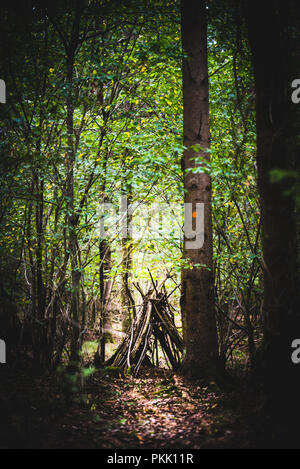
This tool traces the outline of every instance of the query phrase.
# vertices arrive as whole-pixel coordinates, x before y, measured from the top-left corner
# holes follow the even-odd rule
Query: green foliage
[[[152,203],[179,204],[183,201],[183,176],[181,166],[182,146],[182,119],[181,50],[179,2],[106,2],[92,2],[89,8],[81,12],[79,31],[80,40],[74,56],[72,83],[67,76],[69,42],[76,15],[71,4],[53,12],[40,8],[26,10],[27,23],[19,36],[12,35],[4,28],[6,41],[11,51],[11,75],[7,62],[2,65],[9,92],[9,102],[1,110],[3,138],[0,145],[1,159],[1,234],[0,238],[1,282],[20,306],[21,315],[29,321],[41,320],[47,332],[49,353],[67,358],[63,353],[65,343],[70,339],[70,305],[73,288],[72,271],[80,277],[81,334],[91,323],[91,305],[99,302],[100,290],[99,267],[103,261],[99,248],[99,204],[106,199],[117,209],[120,194],[130,194],[131,202],[150,207]],[[207,171],[213,179],[214,267],[218,310],[230,315],[239,300],[256,315],[261,298],[260,269],[259,216],[255,166],[255,128],[252,79],[246,43],[237,44],[234,27],[226,29],[233,32],[224,37],[223,22],[213,12],[223,7],[217,2],[208,6],[213,18],[208,36],[212,143],[208,154],[212,160],[208,163],[196,157],[194,172]],[[181,261],[182,237],[166,216],[161,223],[170,227],[168,234],[150,238],[128,239],[126,246],[132,254],[132,266],[128,280],[130,288],[137,283],[145,290],[151,285],[148,268],[159,282],[167,277],[166,288],[172,290],[180,281],[180,270],[191,266]],[[108,241],[112,252],[112,269],[105,269],[106,278],[113,280],[112,297],[118,297],[123,276],[127,268],[122,261],[122,247],[118,230],[114,230]],[[70,94],[72,107],[74,160],[71,166],[67,106]],[[70,239],[75,233],[77,242],[77,266],[71,266]],[[173,306],[179,316],[179,288],[172,297]],[[229,324],[220,317],[219,331],[222,339]],[[93,326],[99,326],[97,305]],[[12,16],[9,20],[13,32],[14,20]],[[70,167],[74,181],[70,186]],[[241,325],[244,321],[242,316],[236,319]],[[230,14],[225,20],[232,25]],[[25,41],[30,30],[31,40]],[[191,268],[206,268],[199,264]],[[138,302],[138,293],[133,298]]]

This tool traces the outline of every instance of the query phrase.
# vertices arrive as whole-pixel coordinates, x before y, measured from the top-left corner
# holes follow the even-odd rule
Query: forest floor
[[[238,394],[235,386],[222,391],[213,381],[207,386],[186,380],[164,369],[142,369],[138,378],[113,376],[112,370],[97,372],[87,378],[81,390],[74,389],[70,399],[70,391],[63,376],[34,377],[24,372],[16,374],[9,372],[4,373],[2,367],[0,389],[0,448],[46,448],[153,449],[184,448],[188,449],[209,448],[248,448],[254,446],[255,432],[253,423],[259,411],[259,400],[249,390],[249,386],[241,380]]]

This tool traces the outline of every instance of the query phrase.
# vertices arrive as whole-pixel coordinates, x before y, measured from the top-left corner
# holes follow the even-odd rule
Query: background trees
[[[295,292],[296,264],[291,261],[297,240],[294,223],[297,174],[294,108],[285,104],[296,58],[288,53],[289,45],[279,39],[278,48],[283,61],[292,61],[279,73],[271,39],[264,41],[264,21],[269,21],[265,10],[257,35],[255,11],[245,3],[212,1],[207,3],[208,28],[206,40],[203,2],[183,2],[183,52],[181,48],[179,2],[77,2],[42,4],[30,0],[19,11],[13,3],[1,11],[1,76],[7,83],[8,103],[0,108],[1,116],[1,252],[0,282],[3,318],[12,310],[21,332],[12,341],[33,356],[37,368],[56,368],[58,364],[94,358],[97,348],[103,361],[113,353],[148,290],[164,283],[178,330],[182,333],[179,286],[182,272],[183,288],[184,333],[187,345],[186,369],[198,376],[218,354],[224,362],[254,365],[256,352],[264,332],[265,344],[273,342],[271,330],[278,331],[287,306],[294,318]],[[207,251],[183,250],[182,213],[171,219],[173,204],[180,204],[184,199],[193,202],[206,200]],[[101,201],[107,201],[117,210],[120,196],[125,193],[136,206],[135,212],[142,236],[121,238],[119,229],[110,230],[107,239],[100,237]],[[272,37],[280,30],[293,45],[297,19],[291,2],[287,20],[275,7]],[[157,236],[147,235],[149,209],[155,203],[165,204]],[[255,68],[256,98],[245,19],[248,23]],[[279,139],[273,159],[265,156],[273,137]],[[210,86],[210,114],[211,142],[208,133],[207,73]],[[276,308],[274,315],[262,314],[263,276],[266,290],[264,311]],[[270,99],[277,110],[271,126],[267,110]],[[255,97],[257,106],[258,152],[258,167],[255,161],[256,140]],[[271,284],[265,267],[269,261],[274,268]],[[275,229],[279,207],[285,222]],[[181,61],[184,65],[184,101],[182,97]],[[199,80],[196,85],[189,74],[193,66]],[[200,8],[192,21],[187,8]],[[205,128],[199,138],[200,114]],[[183,150],[185,154],[185,168],[180,167]],[[261,256],[261,229],[265,256]],[[266,63],[273,72],[266,78]],[[284,281],[286,286],[284,296],[279,295]],[[277,85],[285,90],[278,98]],[[262,222],[258,193],[262,202]],[[271,170],[275,183],[268,179]],[[289,345],[284,352],[289,360]],[[295,326],[291,318],[289,332]],[[210,178],[213,182],[210,196]],[[207,66],[205,47],[207,41]]]
[[[147,267],[156,262],[154,245],[142,238],[137,243],[121,247],[119,234],[114,229],[108,240],[100,240],[100,201],[110,201],[116,208],[125,185],[131,188],[132,200],[149,204],[157,199],[164,201],[163,194],[168,186],[175,185],[166,198],[169,203],[180,198],[175,189],[179,184],[179,151],[169,150],[180,139],[178,127],[174,129],[174,122],[180,115],[180,100],[173,97],[181,91],[173,90],[180,75],[179,61],[180,53],[169,38],[176,28],[172,24],[175,10],[167,11],[158,3],[154,5],[149,20],[135,1],[123,7],[109,2],[100,6],[96,3],[88,9],[83,2],[70,3],[63,10],[58,4],[44,7],[31,2],[23,8],[28,25],[20,28],[20,36],[16,39],[12,32],[20,21],[18,11],[12,6],[3,11],[3,42],[11,52],[9,57],[3,49],[2,73],[11,92],[9,105],[3,111],[3,133],[5,137],[2,148],[3,177],[7,182],[3,187],[3,245],[2,272],[8,269],[12,277],[3,278],[3,291],[19,306],[24,328],[28,329],[37,367],[56,366],[68,349],[64,347],[71,340],[70,361],[77,361],[85,332],[93,317],[92,329],[104,336],[100,322],[105,322],[114,295],[118,304],[125,276],[130,268],[122,258],[121,249],[136,251],[137,278],[150,280]],[[151,247],[148,266],[143,265],[143,246]],[[161,74],[166,67],[161,58],[163,49],[169,59],[167,76]],[[156,40],[162,31],[158,24],[166,30],[161,43]],[[109,250],[112,258],[109,269],[107,260]],[[15,218],[17,228],[10,223],[11,216]],[[110,285],[104,300],[105,283]],[[167,164],[172,159],[172,173]],[[17,238],[13,238],[13,231],[18,231]]]

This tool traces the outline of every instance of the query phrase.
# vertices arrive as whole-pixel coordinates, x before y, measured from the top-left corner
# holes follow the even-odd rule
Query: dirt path
[[[238,422],[239,418],[232,407],[232,402],[218,388],[214,382],[205,387],[187,382],[180,377],[172,375],[167,370],[144,370],[138,378],[118,378],[108,375],[95,374],[89,378],[80,394],[73,394],[71,403],[66,404],[63,388],[52,385],[53,381],[36,380],[29,383],[25,375],[9,398],[0,390],[0,405],[6,416],[7,427],[3,430],[3,419],[0,432],[2,447],[15,445],[19,447],[66,448],[152,448],[185,448],[192,449],[213,447],[240,447],[247,446],[247,434]],[[15,380],[10,386],[16,386]]]
[[[103,378],[93,377],[86,389],[86,402],[83,408],[72,409],[56,427],[55,435],[60,428],[61,432],[60,444],[57,438],[49,442],[51,447],[65,447],[66,443],[73,447],[79,447],[110,448],[183,448],[225,447],[231,446],[235,440],[232,409],[226,411],[223,401],[224,396],[213,382],[209,388],[185,382],[181,377],[173,376],[163,370],[142,372],[142,377],[136,378],[116,379],[109,376]]]

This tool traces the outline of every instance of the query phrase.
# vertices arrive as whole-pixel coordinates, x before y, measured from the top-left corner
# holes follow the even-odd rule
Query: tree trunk
[[[122,215],[126,217],[126,221],[127,231],[126,236],[122,237],[121,241],[122,263],[121,288],[121,296],[122,318],[122,332],[126,333],[132,322],[132,321],[136,314],[134,301],[130,286],[129,280],[131,275],[132,263],[132,239],[128,229],[132,220],[132,216],[127,209],[126,214]],[[132,199],[132,189],[130,184],[125,182],[124,185],[127,190],[126,190],[124,195],[127,197],[127,205],[130,206]]]
[[[184,54],[183,65],[184,146],[188,149],[184,150],[183,161],[185,196],[185,204],[192,204],[193,219],[197,215],[196,204],[204,204],[204,244],[199,246],[197,242],[191,243],[187,238],[187,225],[185,221],[185,235],[183,253],[183,259],[190,267],[182,269],[182,287],[181,306],[182,310],[185,350],[185,357],[183,363],[183,372],[191,377],[204,378],[215,375],[218,367],[218,359],[217,336],[214,306],[214,285],[212,267],[212,257],[211,182],[210,176],[204,172],[193,173],[191,169],[196,167],[195,157],[201,157],[205,162],[209,162],[209,155],[206,151],[209,147],[210,138],[209,127],[209,101],[208,78],[206,9],[205,0],[182,0],[181,5],[182,23],[182,41]]]
[[[75,54],[78,46],[79,36],[80,10],[76,9],[73,28],[70,43],[66,50],[67,56],[67,74],[68,92],[66,100],[67,116],[66,122],[67,128],[67,142],[68,146],[67,159],[67,187],[66,191],[67,199],[69,238],[69,247],[71,267],[71,279],[72,283],[71,306],[72,332],[71,338],[70,365],[76,368],[79,361],[80,344],[79,340],[80,334],[80,311],[79,306],[81,273],[79,268],[77,232],[78,216],[75,211],[74,196],[74,171],[75,159],[74,124],[73,84]]]
[[[37,290],[36,294],[37,298],[37,334],[36,341],[38,345],[38,356],[35,357],[36,361],[35,366],[39,369],[47,366],[48,348],[45,318],[45,288],[43,278],[43,243],[44,239],[43,220],[44,203],[43,198],[43,180],[39,178],[38,169],[35,175],[35,186],[37,203],[36,206],[36,243],[36,271],[37,285],[36,283]]]
[[[101,360],[101,364],[105,362],[106,350],[106,343],[113,343],[112,332],[112,321],[111,300],[112,280],[110,276],[110,272],[112,267],[110,243],[103,239],[100,243],[100,257],[101,261],[99,274],[100,278],[100,295],[101,307],[100,326],[101,330],[100,347],[100,356],[98,349],[97,356],[97,361]]]
[[[283,3],[277,0],[270,4],[252,0],[247,2],[246,15],[253,60],[256,90],[257,164],[262,218],[262,235],[264,278],[264,306],[263,310],[264,330],[263,343],[257,364],[266,387],[268,397],[274,406],[273,411],[277,413],[283,410],[289,420],[293,415],[287,410],[287,406],[294,415],[297,406],[290,408],[296,404],[297,397],[292,395],[298,387],[299,377],[299,369],[292,363],[291,356],[292,350],[291,346],[293,339],[300,337],[300,316],[297,280],[297,254],[295,214],[293,186],[294,180],[286,175],[295,169],[296,157],[299,158],[299,144],[297,140],[299,129],[299,111],[296,104],[291,101],[291,83],[297,76],[299,61],[299,48],[296,43],[296,27],[299,27],[299,14],[297,19],[297,8],[295,0],[288,0]],[[273,170],[279,171],[277,181],[271,183],[271,174]],[[293,57],[294,53],[298,54],[298,61]]]
[[[131,324],[133,319],[135,315],[135,306],[134,301],[130,287],[129,280],[131,274],[132,262],[130,237],[122,239],[122,276],[121,280],[122,284],[121,289],[121,295],[122,317],[122,332],[126,333]]]
[[[112,327],[111,300],[112,280],[109,275],[112,267],[111,253],[110,240],[107,240],[105,237],[99,241],[99,254],[100,262],[99,275],[100,297],[100,338],[98,347],[94,359],[95,366],[100,366],[104,364],[106,355],[106,343],[113,342],[112,333],[111,335]],[[104,177],[101,188],[102,199],[102,203],[109,203],[109,200],[106,194],[106,173],[109,153],[107,153],[104,159],[103,166],[103,171]],[[106,229],[104,219],[102,217],[103,228]],[[104,134],[103,132],[102,137],[103,139]]]

